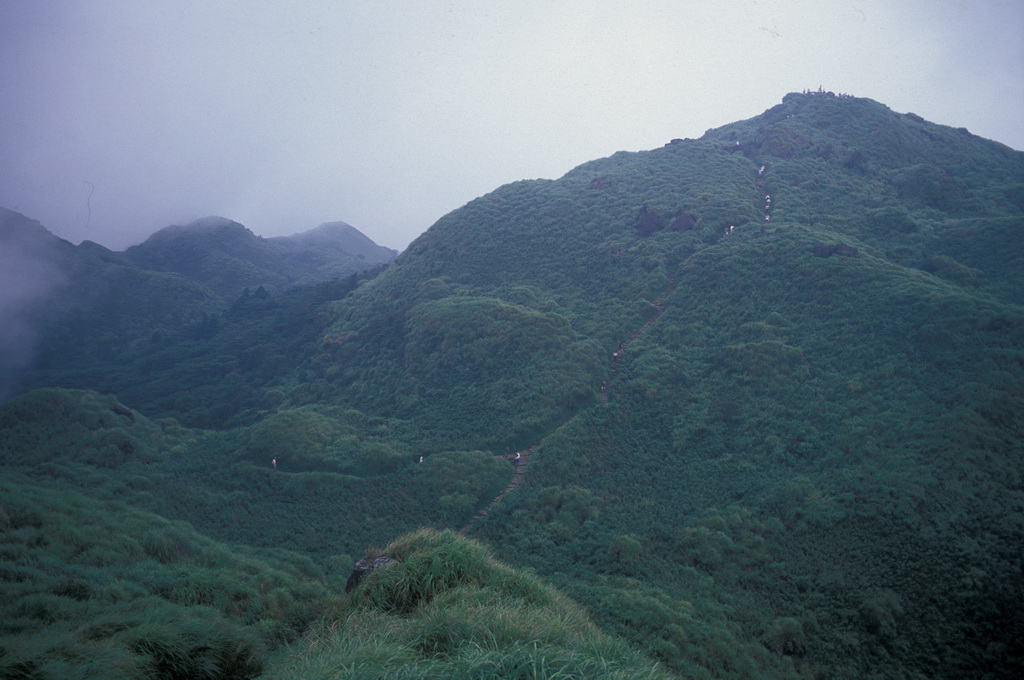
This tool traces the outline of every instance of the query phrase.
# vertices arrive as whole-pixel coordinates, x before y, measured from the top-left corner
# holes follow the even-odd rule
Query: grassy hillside
[[[309,633],[292,654],[264,676],[269,679],[358,678],[502,678],[668,678],[672,676],[616,638],[598,631],[581,608],[533,576],[495,561],[481,544],[444,532],[423,530],[401,537],[380,552],[397,561],[374,570],[352,593],[352,597]]]
[[[186,429],[171,419],[151,420],[113,399],[90,392],[52,389],[34,391],[0,405],[0,462],[7,471],[20,473],[43,485],[74,490],[98,499],[123,501],[171,519],[185,521],[206,535],[225,542],[298,551],[323,563],[333,559],[344,568],[367,546],[421,526],[456,526],[504,487],[514,472],[508,462],[481,451],[451,450],[432,453],[420,464],[416,430],[407,424],[328,406],[283,410],[251,426],[223,432]]]
[[[395,605],[433,575],[399,569],[372,577],[287,657],[275,658],[269,677],[322,677],[371,669],[385,677],[489,677],[481,670],[507,661],[542,677],[610,673],[643,677],[662,672],[622,650],[623,639],[684,678],[1012,678],[1022,673],[1024,620],[1015,604],[1023,600],[1024,473],[1024,154],[865,99],[794,93],[764,114],[646,152],[617,154],[582,165],[557,180],[521,181],[502,187],[441,219],[384,271],[324,287],[242,298],[214,322],[199,320],[193,338],[127,357],[121,366],[83,363],[78,384],[56,380],[71,364],[52,364],[53,383],[117,393],[117,398],[63,389],[31,392],[0,406],[2,464],[36,486],[67,489],[183,522],[216,541],[298,552],[342,573],[367,549],[421,527],[470,531],[508,565],[531,570],[577,602],[612,641],[598,635],[574,608],[566,637],[526,627],[526,618],[552,621],[546,599],[522,602],[487,576],[519,582],[494,565],[423,603]],[[408,536],[384,551],[397,555],[469,553],[490,566],[477,544],[427,532]],[[528,450],[528,466],[511,467],[504,454]],[[480,628],[482,621],[508,621],[508,629]],[[536,656],[522,649],[522,640],[537,638]]]
[[[43,488],[8,473],[0,487],[0,581],[0,677],[54,680],[68,678],[252,678],[260,674],[273,651],[298,637],[340,598],[313,561],[285,552],[258,552],[242,547],[221,545],[196,533],[191,527],[113,501],[99,502],[66,490]]]

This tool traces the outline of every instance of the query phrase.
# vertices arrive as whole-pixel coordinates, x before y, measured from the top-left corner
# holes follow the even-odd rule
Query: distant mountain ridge
[[[118,382],[96,382],[97,376],[112,374],[108,364],[121,364],[171,338],[211,332],[220,316],[236,301],[255,291],[274,296],[296,286],[329,284],[387,264],[398,253],[375,243],[353,227],[342,222],[329,223],[293,236],[262,239],[241,224],[218,216],[161,229],[139,245],[118,253],[88,240],[77,246],[53,235],[36,221],[12,210],[0,209],[0,263],[11,261],[0,274],[6,292],[0,295],[0,325],[11,329],[2,348],[9,361],[0,361],[0,395],[10,390],[21,370],[33,364],[37,371],[28,384],[49,384],[48,371],[57,370],[74,384],[117,389]]]
[[[237,296],[244,288],[261,286],[283,289],[292,285],[309,284],[343,277],[357,271],[389,262],[396,257],[398,251],[378,245],[353,227],[343,222],[325,223],[312,230],[286,237],[260,238],[239,223],[220,217],[207,217],[186,225],[169,226],[158,231],[141,244],[127,249],[124,254],[127,260],[142,268],[158,271],[172,271],[192,278],[225,298]]]

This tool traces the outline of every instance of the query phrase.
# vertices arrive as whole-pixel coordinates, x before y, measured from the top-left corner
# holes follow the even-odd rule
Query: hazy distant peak
[[[237,222],[224,217],[214,215],[201,218],[185,225],[171,225],[156,233],[171,231],[178,232],[192,232],[197,233],[223,231],[227,230],[251,232],[243,225]]]
[[[339,229],[348,230],[354,230],[359,231],[355,227],[343,221],[332,221],[330,222],[326,222],[319,225],[315,228],[309,231],[311,232],[335,230]]]
[[[225,217],[214,215],[210,215],[196,220],[186,226],[186,228],[197,229],[211,229],[235,226],[245,228],[240,223]]]
[[[343,221],[325,222],[312,229],[292,234],[289,238],[305,242],[335,240],[340,237],[362,242],[368,245],[377,246],[372,240],[356,228]]]
[[[207,242],[211,237],[218,243],[242,243],[258,240],[257,236],[242,224],[220,216],[208,216],[184,225],[171,225],[163,228],[154,233],[140,245],[130,247],[128,251],[146,250],[156,245],[177,241],[188,242],[198,237],[200,242]]]
[[[341,221],[334,221],[321,224],[314,228],[299,232],[293,233],[287,236],[275,237],[284,239],[309,241],[307,240],[318,240],[326,237],[330,237],[340,234],[361,234],[359,230],[345,222]]]
[[[268,240],[291,246],[329,246],[349,254],[380,262],[389,261],[397,255],[397,251],[377,244],[357,228],[342,221],[325,222],[312,229],[285,237],[275,237]]]

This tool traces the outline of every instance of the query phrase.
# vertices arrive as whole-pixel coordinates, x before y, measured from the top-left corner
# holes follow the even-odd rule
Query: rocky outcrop
[[[814,255],[818,257],[829,257],[836,255],[851,257],[856,257],[859,253],[858,248],[840,243],[836,244],[817,244],[814,248]]]
[[[692,230],[696,228],[697,220],[695,216],[688,211],[682,210],[677,215],[669,226],[669,231],[676,231],[680,232]]]
[[[648,205],[644,205],[639,212],[636,226],[640,236],[643,237],[650,235],[665,228],[666,219],[663,213],[655,207]]]
[[[345,590],[346,593],[350,592],[370,573],[374,570],[389,564],[398,563],[398,561],[386,555],[382,555],[377,557],[366,557],[356,562],[350,575],[346,583]]]

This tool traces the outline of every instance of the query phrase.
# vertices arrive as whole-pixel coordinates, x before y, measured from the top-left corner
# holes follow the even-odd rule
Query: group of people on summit
[[[806,95],[822,95],[847,99],[855,97],[853,95],[846,93],[834,93],[830,91],[824,91],[820,85],[817,91],[805,89],[802,93]]]

